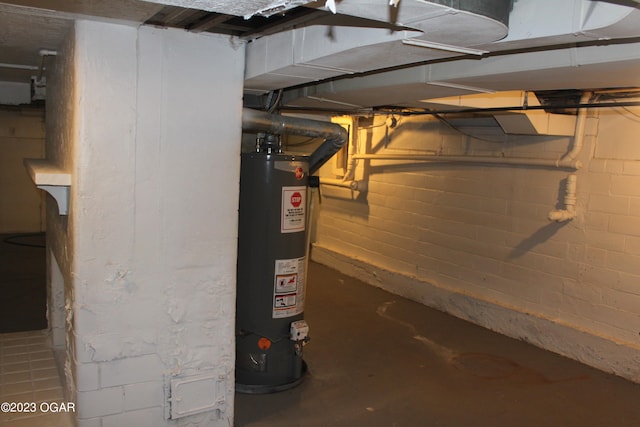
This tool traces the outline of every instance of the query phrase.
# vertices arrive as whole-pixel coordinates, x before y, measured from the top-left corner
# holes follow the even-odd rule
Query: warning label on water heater
[[[281,233],[290,233],[304,231],[305,227],[306,192],[306,186],[289,186],[287,187],[282,187],[282,199],[281,222]]]
[[[294,316],[302,312],[304,308],[304,294],[305,288],[304,284],[305,272],[305,257],[300,258],[275,260],[275,271],[273,313],[273,318],[284,318]]]

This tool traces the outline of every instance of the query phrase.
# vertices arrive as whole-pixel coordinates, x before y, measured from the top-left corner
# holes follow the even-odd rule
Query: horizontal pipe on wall
[[[4,63],[0,63],[0,68],[18,69],[25,70],[39,70],[39,66],[24,65],[18,64]]]
[[[320,178],[320,183],[326,185],[334,186],[339,187],[348,188],[354,191],[366,191],[367,185],[365,181],[347,180],[345,181],[341,179],[329,178]]]
[[[351,185],[353,181],[343,181],[342,179],[328,178],[321,178],[320,183],[326,185],[341,187],[347,188],[351,188]]]
[[[523,158],[507,157],[477,156],[418,155],[402,154],[354,154],[353,159],[370,160],[419,161],[449,163],[465,163],[486,164],[509,165],[514,165],[555,168],[570,169],[576,170],[582,168],[582,162],[570,159],[564,160],[560,159],[556,160],[550,159]]]

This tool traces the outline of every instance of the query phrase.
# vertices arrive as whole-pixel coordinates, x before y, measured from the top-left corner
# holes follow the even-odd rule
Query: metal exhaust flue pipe
[[[284,116],[246,108],[243,111],[242,126],[243,130],[261,131],[280,135],[287,134],[323,138],[325,141],[310,155],[309,162],[309,174],[313,174],[338,151],[342,148],[348,139],[348,132],[340,125],[333,123],[301,118]]]

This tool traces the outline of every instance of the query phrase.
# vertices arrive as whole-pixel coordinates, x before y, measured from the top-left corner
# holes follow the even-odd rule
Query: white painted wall
[[[50,210],[52,249],[65,281],[67,317],[67,377],[69,393],[78,403],[78,426],[179,426],[183,425],[226,426],[233,424],[235,279],[238,188],[244,46],[224,36],[191,34],[183,31],[79,21],[58,57],[49,97],[52,101],[48,157],[73,173],[69,218],[60,217]],[[204,373],[222,377],[221,408],[175,421],[165,419],[165,384],[172,378],[187,378]]]
[[[640,131],[639,108],[591,111],[586,126],[585,146],[580,157],[586,167],[577,172],[578,218],[567,223],[548,222],[547,212],[561,207],[567,171],[523,167],[383,162],[358,162],[358,173],[368,181],[370,191],[356,199],[350,191],[323,186],[313,258],[368,282],[510,336],[526,341],[640,383],[640,170],[636,139]],[[357,133],[360,152],[415,153],[431,150],[447,154],[559,158],[571,146],[571,137],[510,136],[501,143],[484,142],[464,136],[434,119],[402,118],[395,129],[386,128],[383,116]],[[492,129],[468,129],[487,138],[503,138]],[[323,175],[330,175],[330,166],[324,166]]]
[[[57,202],[47,195],[46,213],[47,223],[47,297],[47,316],[58,365],[64,368],[68,374],[63,379],[67,396],[71,400],[75,399],[74,393],[75,387],[72,366],[75,362],[75,332],[72,311],[74,301],[73,276],[74,246],[74,215],[59,216]],[[75,48],[75,34],[73,30],[66,38],[64,44],[58,48],[60,54],[52,64],[51,69],[48,73],[49,81],[48,87],[49,97],[46,103],[46,159],[66,171],[73,172],[76,160],[77,124],[76,115],[79,110],[78,106],[79,100],[76,85]],[[72,190],[78,178],[78,173],[72,173]],[[68,203],[73,206],[75,198],[72,194]]]
[[[34,186],[24,166],[24,158],[44,158],[44,143],[45,127],[43,111],[29,108],[0,108],[0,233],[33,232],[45,231],[44,194]],[[0,86],[0,93],[4,90]]]

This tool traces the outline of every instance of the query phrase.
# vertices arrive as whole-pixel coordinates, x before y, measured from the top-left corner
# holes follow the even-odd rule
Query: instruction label
[[[305,288],[304,284],[305,276],[305,257],[290,259],[275,260],[274,296],[273,305],[273,318],[284,318],[294,316],[302,312],[304,308],[304,294]]]
[[[289,186],[287,187],[282,187],[282,199],[281,222],[281,233],[290,233],[303,231],[305,230],[306,206],[306,186]]]

